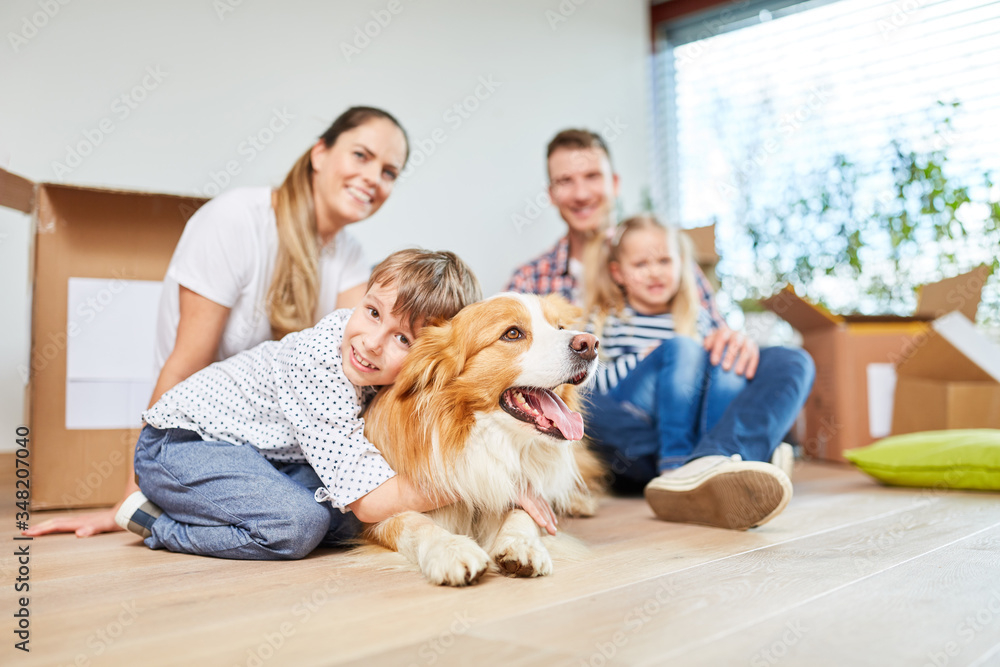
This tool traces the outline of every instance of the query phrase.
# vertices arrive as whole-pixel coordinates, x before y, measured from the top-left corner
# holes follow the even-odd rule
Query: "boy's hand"
[[[78,537],[87,537],[101,533],[113,532],[122,530],[114,520],[116,509],[106,511],[49,519],[22,531],[21,535],[36,537],[50,534],[67,533],[74,533]]]
[[[530,485],[526,490],[521,493],[517,504],[528,513],[537,524],[551,535],[555,535],[557,531],[557,519],[553,510],[549,502],[536,492]]]
[[[742,332],[736,332],[727,328],[719,328],[709,333],[704,340],[704,349],[710,352],[710,362],[714,365],[722,364],[722,368],[727,371],[731,369],[738,375],[744,375],[748,381],[753,379],[759,362],[760,352],[758,346]]]

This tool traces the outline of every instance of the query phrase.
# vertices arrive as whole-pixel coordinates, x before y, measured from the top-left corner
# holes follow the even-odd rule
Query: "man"
[[[567,233],[552,249],[517,269],[508,284],[507,291],[543,294],[558,293],[577,305],[583,305],[584,268],[583,259],[587,244],[601,241],[611,225],[621,180],[612,168],[608,146],[598,134],[586,130],[570,129],[559,132],[548,145],[547,155],[550,199],[567,225]],[[791,497],[792,487],[788,479],[793,461],[791,447],[783,442],[770,455],[770,465],[723,455],[694,458],[678,468],[665,471],[646,485],[646,496],[658,518],[742,529],[760,525],[779,513]],[[752,380],[760,359],[760,349],[742,333],[731,330],[717,309],[710,286],[700,268],[694,266],[700,300],[713,321],[712,331],[704,337],[704,348],[710,352],[710,363]],[[749,403],[751,413],[754,401],[773,389],[754,383],[755,391],[741,392],[739,403]],[[626,459],[618,459],[611,468],[619,476],[638,462]],[[803,361],[802,384],[812,386],[811,359]],[[691,506],[705,508],[704,512],[689,512]]]
[[[619,176],[613,170],[607,145],[597,133],[581,129],[568,129],[560,132],[550,141],[547,151],[550,199],[567,225],[567,235],[561,238],[552,249],[517,269],[508,284],[507,291],[540,294],[558,293],[577,305],[583,305],[583,253],[588,242],[611,227],[620,184]],[[715,324],[713,332],[705,340],[706,349],[711,350],[711,361],[727,370],[736,365],[738,369],[755,367],[759,351],[754,343],[743,334],[730,329],[716,307],[712,290],[700,268],[696,266],[695,273],[702,302]]]

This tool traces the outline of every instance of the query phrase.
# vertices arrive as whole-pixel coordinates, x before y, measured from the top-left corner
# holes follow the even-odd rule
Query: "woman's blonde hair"
[[[596,332],[600,336],[605,321],[610,313],[620,317],[626,304],[624,289],[612,279],[610,268],[610,263],[620,261],[620,250],[624,238],[633,231],[654,229],[665,232],[668,247],[676,249],[680,267],[680,278],[677,291],[669,305],[674,321],[674,329],[678,334],[698,338],[697,323],[700,301],[695,278],[693,262],[693,249],[689,238],[675,226],[662,224],[651,214],[640,214],[624,220],[614,229],[613,234],[604,236],[603,242],[588,245],[584,255],[585,273],[585,313],[595,322]]]
[[[310,327],[317,322],[317,305],[320,291],[318,231],[314,205],[312,151],[311,147],[297,160],[276,192],[274,202],[279,242],[275,268],[267,296],[267,303],[272,335],[276,340],[291,332]],[[405,131],[393,116],[382,110],[371,107],[352,107],[339,116],[320,138],[329,149],[341,134],[360,126],[373,119],[387,119],[399,128],[407,142],[407,159],[408,155],[408,142]]]

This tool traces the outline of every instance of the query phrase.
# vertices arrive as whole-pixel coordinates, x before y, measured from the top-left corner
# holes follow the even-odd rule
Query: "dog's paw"
[[[507,575],[519,577],[533,577],[550,575],[553,570],[552,560],[549,553],[537,538],[511,537],[501,539],[494,551],[494,559],[502,572]]]
[[[421,570],[426,578],[434,584],[453,586],[465,586],[475,584],[488,570],[490,560],[489,556],[481,547],[468,537],[456,535],[450,535],[443,538],[436,538],[422,550],[419,560]]]

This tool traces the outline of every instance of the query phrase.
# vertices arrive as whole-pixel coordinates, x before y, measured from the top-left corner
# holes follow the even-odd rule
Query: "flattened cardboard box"
[[[868,371],[872,364],[895,364],[903,358],[917,336],[926,331],[931,320],[953,311],[959,311],[971,320],[975,320],[983,284],[989,275],[988,267],[980,267],[968,273],[925,286],[919,291],[917,308],[912,316],[874,315],[836,315],[799,297],[790,287],[763,301],[763,305],[790,323],[803,337],[803,348],[812,356],[816,366],[816,381],[805,406],[806,436],[803,447],[807,456],[834,461],[844,461],[843,450],[868,445],[876,439],[871,433],[869,412]]]
[[[1000,428],[1000,347],[982,335],[964,315],[954,312],[932,322],[931,327],[917,336],[905,357],[898,363],[892,427],[893,434],[952,429]]]
[[[25,405],[25,422],[31,428],[32,507],[39,509],[101,506],[116,503],[125,487],[131,454],[139,429],[66,429],[68,321],[68,285],[70,277],[161,281],[187,219],[206,201],[200,198],[33,182],[0,169],[0,205],[26,213],[35,229],[32,268],[33,281],[30,374]]]

